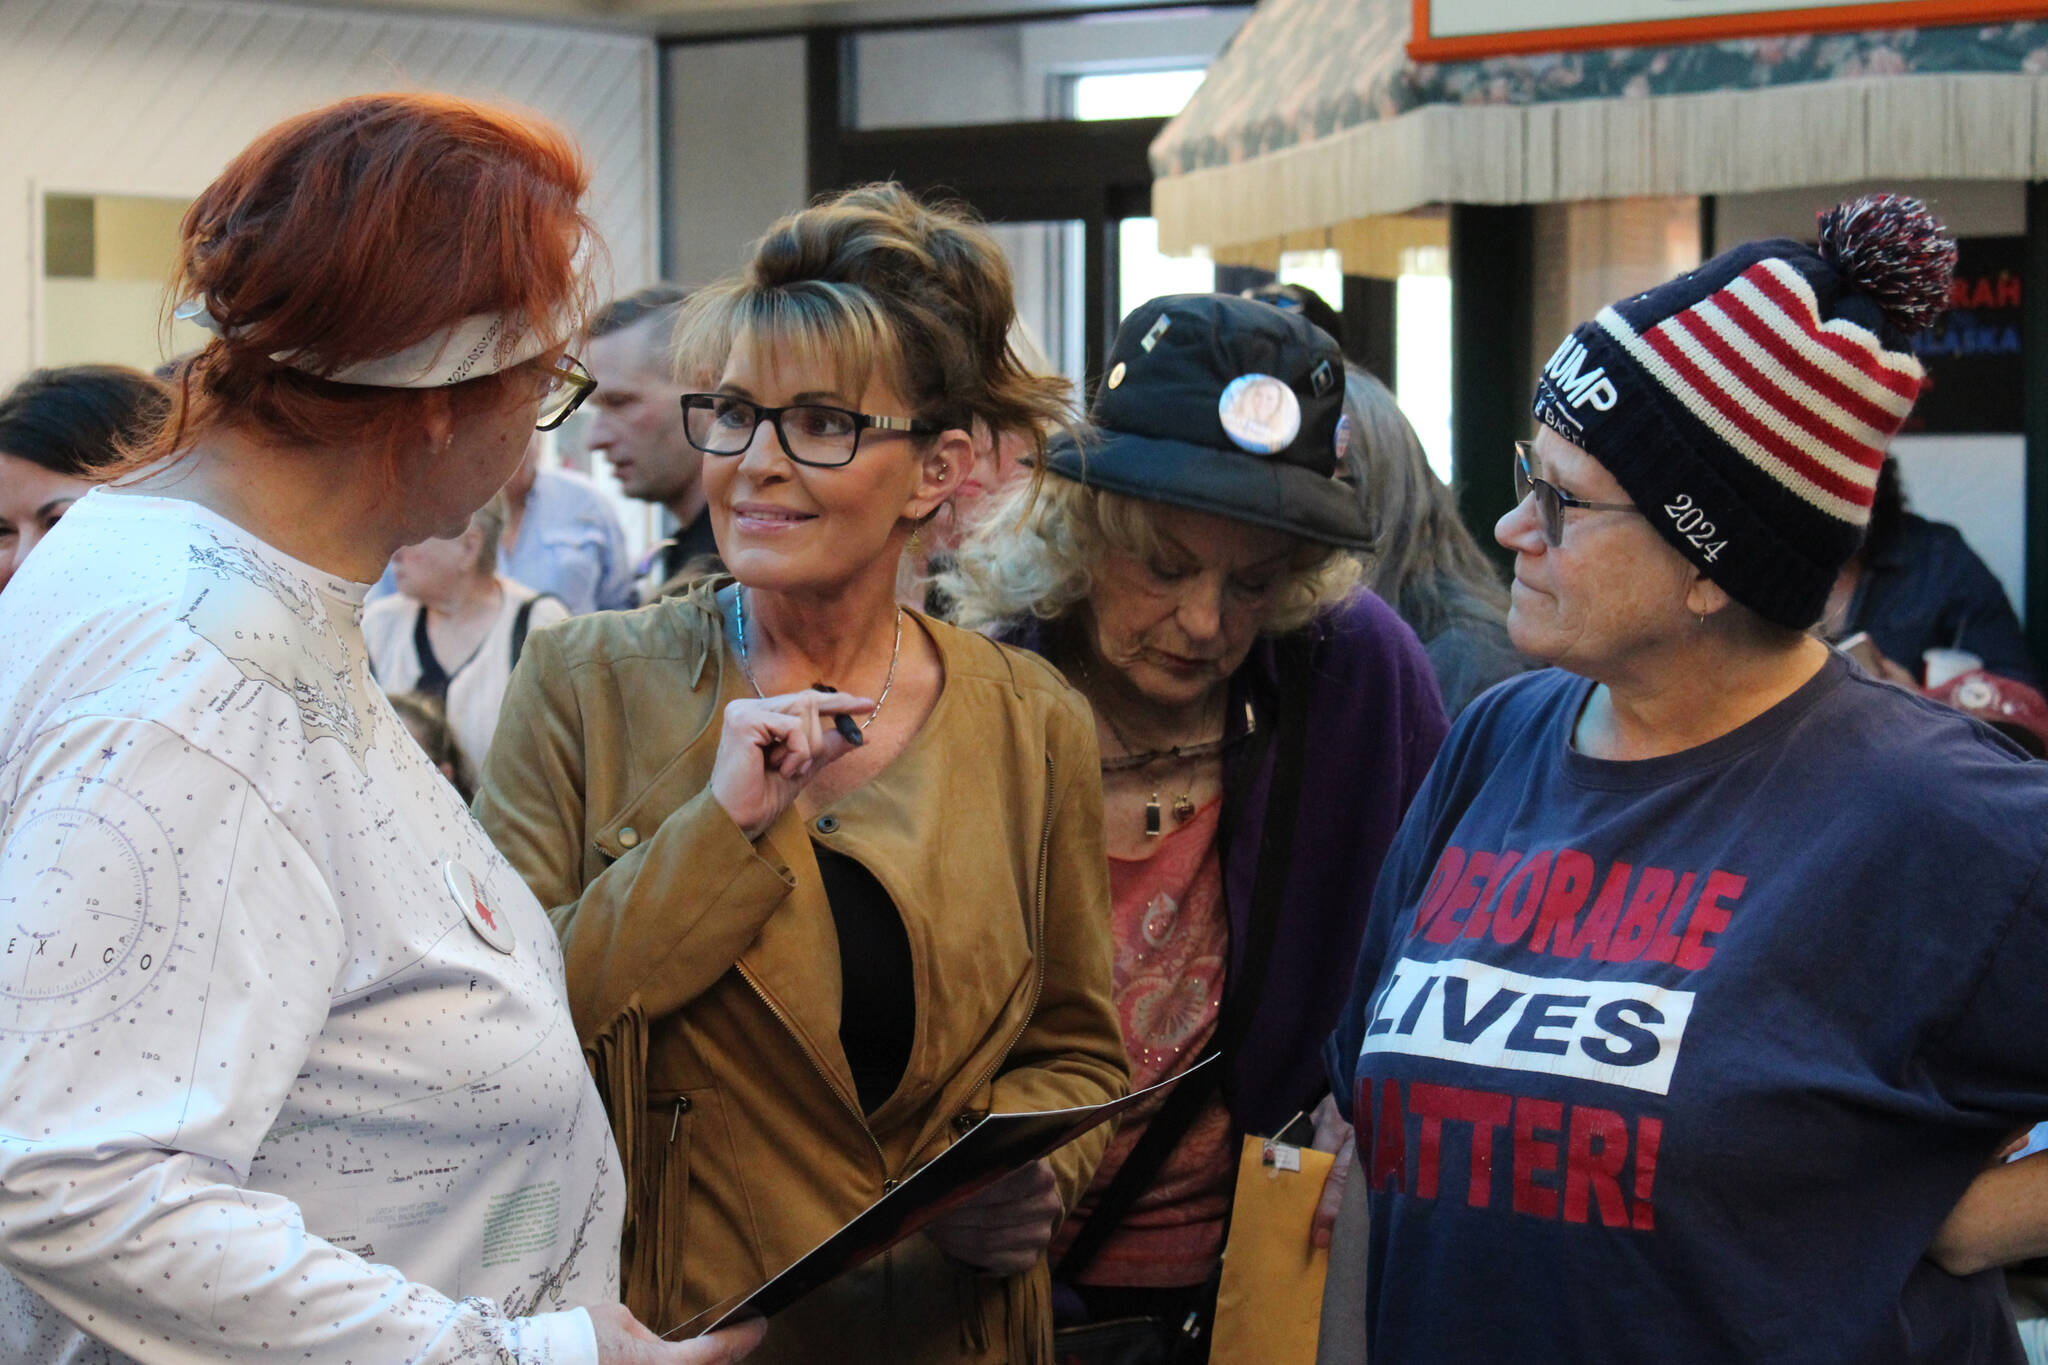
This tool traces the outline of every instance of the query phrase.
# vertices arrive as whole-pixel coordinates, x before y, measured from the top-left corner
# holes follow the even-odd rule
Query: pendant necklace
[[[735,584],[736,639],[738,656],[743,674],[757,696],[765,698],[765,694],[751,671],[746,635],[744,603],[745,589]],[[879,715],[892,687],[900,653],[903,610],[898,605],[895,615],[895,635],[889,667],[875,707],[867,718],[858,722],[860,731],[865,732]]]
[[[1204,759],[1221,753],[1235,741],[1222,738],[1186,746],[1179,745],[1139,752],[1124,735],[1105,709],[1097,711],[1125,754],[1101,759],[1101,771],[1105,774],[1141,769],[1157,761],[1190,761]],[[1144,808],[1145,838],[1159,838],[1163,833],[1162,809],[1159,791],[1155,789],[1150,795]],[[1194,778],[1191,774],[1181,794],[1173,800],[1171,808],[1176,825],[1183,823],[1196,812],[1191,795]]]

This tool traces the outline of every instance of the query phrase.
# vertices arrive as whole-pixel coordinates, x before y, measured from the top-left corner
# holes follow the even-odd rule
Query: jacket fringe
[[[965,1275],[958,1280],[960,1295],[959,1347],[964,1357],[989,1359],[998,1334],[991,1329],[990,1314],[1002,1313],[1002,1359],[1009,1365],[1053,1365],[1050,1272],[1044,1260],[1029,1272],[1002,1280]]]
[[[660,1224],[665,1201],[658,1198],[656,1166],[649,1148],[647,1096],[648,1020],[637,995],[583,1050],[610,1120],[627,1181],[628,1194],[622,1249],[622,1278],[625,1302],[637,1312],[653,1310],[668,1241]]]

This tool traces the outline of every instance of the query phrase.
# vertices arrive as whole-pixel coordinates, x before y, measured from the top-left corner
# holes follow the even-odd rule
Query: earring
[[[1702,628],[1704,628],[1706,621],[1706,617],[1703,613],[1698,615],[1698,625]]]
[[[922,553],[923,543],[923,524],[918,524],[913,530],[908,540],[906,548],[909,555],[914,558]]]

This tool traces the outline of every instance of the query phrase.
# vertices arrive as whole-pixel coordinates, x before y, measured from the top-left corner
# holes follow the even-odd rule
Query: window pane
[[[1151,298],[1170,294],[1214,292],[1215,264],[1206,257],[1170,257],[1161,254],[1158,247],[1158,228],[1156,218],[1126,218],[1119,223],[1119,320]]]
[[[1207,73],[1205,68],[1084,75],[1073,79],[1071,117],[1082,121],[1146,117],[1171,117],[1181,112]]]
[[[1047,372],[1065,375],[1078,397],[1085,367],[1084,230],[1080,221],[991,224],[989,230],[1004,252],[1012,270],[1019,325],[1026,337],[1018,338],[1020,355],[1030,364],[1043,364]],[[1028,352],[1034,344],[1041,355],[1035,359]]]
[[[1415,430],[1433,470],[1446,484],[1452,482],[1451,435],[1451,282],[1443,252],[1415,252],[1421,259],[1405,264],[1396,284],[1395,390],[1400,407]]]

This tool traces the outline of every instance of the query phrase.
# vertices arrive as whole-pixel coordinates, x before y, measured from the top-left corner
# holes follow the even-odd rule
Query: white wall
[[[1955,525],[2004,586],[2016,611],[2025,616],[2025,441],[2019,433],[1940,436],[1901,436],[1892,446],[1909,508],[1923,516]],[[2024,186],[2016,183],[1972,181],[1911,181],[1889,184],[1821,186],[1716,199],[1715,244],[1722,249],[1751,238],[1785,235],[1810,241],[1814,233],[1816,213],[1846,199],[1884,188],[1921,197],[1956,236],[2021,236],[2025,230]]]
[[[554,120],[580,142],[593,170],[592,212],[607,242],[617,287],[631,289],[655,277],[657,231],[654,48],[651,38],[538,23],[419,17],[251,0],[0,0],[0,89],[8,93],[8,113],[0,122],[0,318],[0,383],[37,363],[41,333],[41,194],[50,191],[193,198],[260,131],[289,115],[353,93],[387,89],[428,89],[516,103]]]

